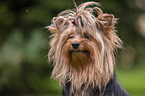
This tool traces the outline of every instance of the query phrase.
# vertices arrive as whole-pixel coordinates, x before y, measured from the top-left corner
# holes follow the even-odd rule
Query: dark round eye
[[[74,35],[70,34],[68,37],[70,38],[74,38]]]
[[[84,33],[84,38],[89,39],[90,39],[90,35],[86,33]]]

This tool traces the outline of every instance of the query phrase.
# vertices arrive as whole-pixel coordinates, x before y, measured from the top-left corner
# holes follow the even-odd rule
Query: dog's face
[[[52,76],[60,82],[60,84],[67,82],[66,80],[70,81],[72,82],[72,86],[71,90],[72,92],[75,90],[81,89],[84,84],[86,88],[87,87],[90,86],[94,87],[96,86],[101,89],[102,86],[106,86],[107,83],[109,79],[113,74],[115,61],[114,56],[114,52],[117,48],[121,47],[121,41],[117,35],[115,29],[114,25],[116,22],[116,18],[111,14],[103,14],[102,10],[100,8],[96,7],[90,8],[89,5],[97,5],[98,7],[98,3],[94,2],[89,2],[81,4],[76,11],[71,10],[67,10],[62,12],[57,16],[59,17],[54,17],[50,26],[48,26],[49,29],[52,33],[51,37],[50,46],[51,47],[48,55],[49,59],[52,59],[54,63],[54,68],[52,74]],[[93,13],[95,13],[96,12],[95,16]]]
[[[69,32],[66,32],[67,36],[64,38],[67,38],[63,45],[62,50],[63,57],[66,62],[67,60],[67,64],[69,64],[74,68],[79,70],[83,68],[88,66],[90,63],[94,62],[95,57],[97,58],[97,56],[95,56],[95,51],[97,50],[98,51],[97,54],[100,54],[101,47],[102,48],[100,43],[101,43],[100,41],[95,39],[92,35],[87,32],[87,30],[76,30],[76,27],[74,26],[71,27],[73,28],[70,28]]]
[[[51,46],[53,49],[53,45],[54,46],[58,47],[55,49],[56,57],[53,59],[60,58],[60,57],[57,56],[61,56],[61,58],[60,60],[66,63],[63,63],[68,65],[66,66],[70,66],[74,69],[81,70],[87,68],[89,67],[87,66],[97,66],[98,70],[97,68],[98,71],[103,70],[103,62],[105,62],[101,59],[104,58],[107,47],[111,47],[115,46],[112,43],[111,38],[112,40],[111,34],[113,27],[113,15],[107,14],[103,14],[102,17],[97,17],[98,21],[97,23],[91,20],[93,18],[90,16],[88,16],[88,20],[84,18],[81,18],[82,14],[79,15],[81,16],[76,19],[69,20],[65,20],[65,15],[63,19],[63,17],[53,18],[56,20],[55,25],[57,32],[52,35],[55,35],[56,42]],[[109,40],[105,42],[106,41],[104,39]],[[108,52],[111,50],[108,48],[109,49]],[[62,55],[58,55],[58,53],[60,54]],[[52,41],[54,41],[53,38]]]

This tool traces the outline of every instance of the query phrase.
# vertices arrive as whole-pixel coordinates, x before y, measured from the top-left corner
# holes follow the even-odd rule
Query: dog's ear
[[[63,31],[63,30],[67,28],[70,23],[69,21],[64,19],[65,18],[60,18],[54,17],[52,21],[54,23],[49,26],[44,27],[49,29],[49,31],[51,31],[53,33],[59,33]]]
[[[58,33],[60,31],[63,20],[63,19],[54,20],[57,18],[55,16],[52,21],[53,23],[54,24],[50,24],[52,25],[45,27],[49,29],[49,31],[51,31],[53,33]]]
[[[69,20],[63,18],[59,18],[57,21],[56,19],[55,26],[58,32],[63,32],[63,30],[67,28],[70,23]]]
[[[55,23],[56,28],[59,32],[62,26],[62,24],[64,20],[62,19],[58,19]]]
[[[98,24],[99,24],[98,27],[103,33],[104,35],[108,36],[109,32],[113,32],[112,31],[114,27],[114,16],[110,14],[102,14],[102,15],[97,17],[98,21],[99,21]]]

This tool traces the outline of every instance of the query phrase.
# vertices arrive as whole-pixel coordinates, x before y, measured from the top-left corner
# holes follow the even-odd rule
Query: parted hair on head
[[[92,88],[96,87],[101,90],[101,89],[105,87],[111,76],[113,75],[115,63],[115,58],[114,54],[116,53],[117,49],[122,47],[122,42],[118,36],[117,37],[115,26],[117,18],[115,18],[113,14],[104,14],[100,7],[100,4],[96,2],[87,2],[79,5],[76,9],[68,10],[63,11],[58,14],[58,16],[53,18],[52,20],[52,24],[51,25],[47,27],[52,34],[50,37],[51,38],[50,43],[50,50],[48,54],[49,61],[53,61],[54,68],[52,74],[52,78],[53,78],[59,81],[60,85],[64,85],[67,82],[71,82],[71,86],[70,91],[71,94],[75,93],[75,95],[81,94],[83,93],[79,93],[80,90],[85,93],[88,89],[88,88]]]

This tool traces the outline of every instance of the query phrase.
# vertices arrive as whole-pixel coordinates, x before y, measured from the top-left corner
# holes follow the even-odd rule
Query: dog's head
[[[55,78],[61,83],[65,83],[67,79],[68,80],[72,82],[74,88],[79,89],[81,89],[82,85],[91,86],[93,87],[96,86],[100,88],[106,85],[111,75],[112,76],[113,75],[115,59],[114,58],[114,52],[117,48],[121,48],[122,43],[118,36],[116,35],[116,31],[114,26],[116,22],[117,19],[111,14],[104,14],[102,10],[98,7],[99,5],[98,3],[94,2],[87,2],[78,6],[76,10],[66,10],[62,12],[56,17],[53,18],[52,23],[48,28],[52,32],[50,44],[51,49],[50,50],[48,55],[49,59],[52,59],[54,63],[54,69],[52,75]]]

